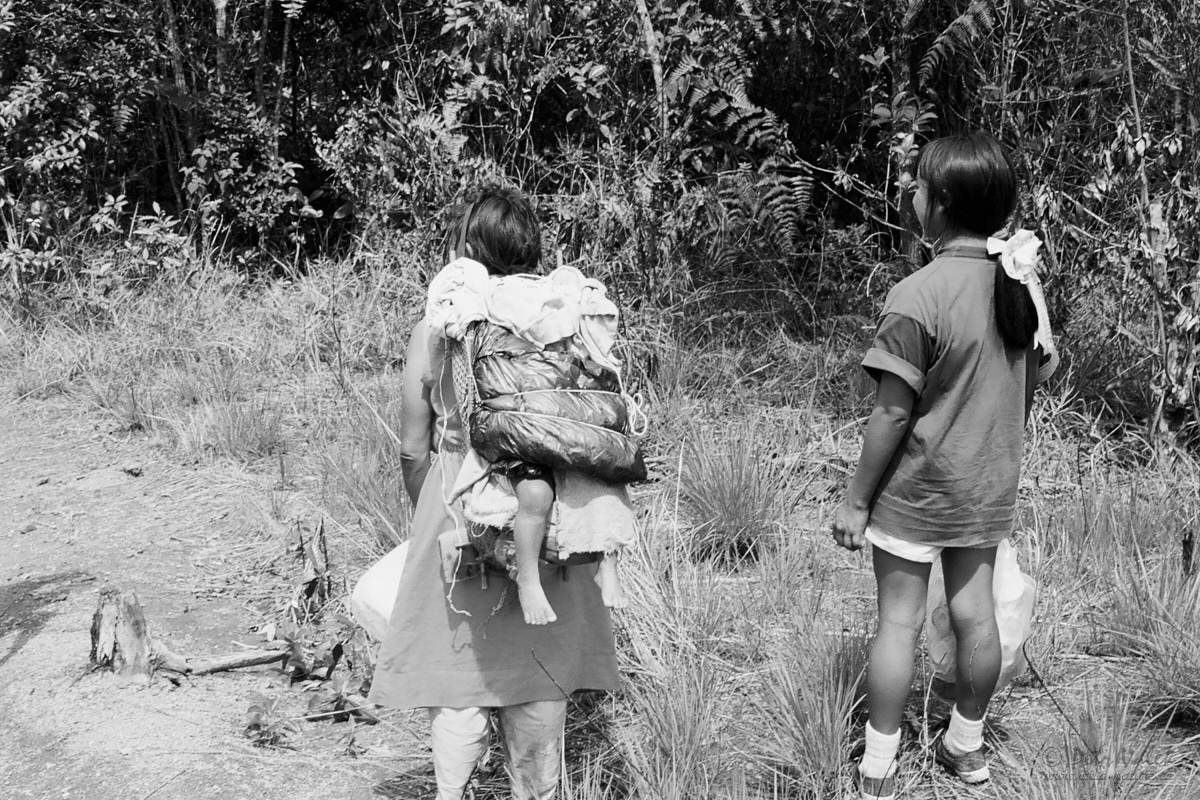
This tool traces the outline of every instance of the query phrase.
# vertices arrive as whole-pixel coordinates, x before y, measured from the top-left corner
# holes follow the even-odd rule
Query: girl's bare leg
[[[554,490],[549,481],[543,478],[530,477],[514,480],[514,489],[518,502],[518,509],[513,523],[518,593],[524,619],[528,624],[541,625],[554,622],[557,618],[540,583],[539,564],[539,554],[547,533],[554,499]]]
[[[1001,651],[993,601],[993,571],[996,547],[975,549],[947,548],[942,555],[951,625],[955,633],[957,647],[956,660],[955,706],[961,715],[968,720],[979,720],[983,718],[999,677],[1001,662]]]
[[[869,719],[875,730],[890,735],[899,729],[911,685],[916,645],[924,620],[930,564],[909,561],[889,553],[878,547],[872,547],[872,555],[878,591],[878,627],[870,650],[867,675]]]
[[[617,568],[618,552],[605,553],[599,564],[595,579],[601,590],[602,598],[605,605],[610,608],[624,608],[626,604],[621,585]]]

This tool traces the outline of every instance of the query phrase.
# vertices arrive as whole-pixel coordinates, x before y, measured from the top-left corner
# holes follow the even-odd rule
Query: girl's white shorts
[[[924,563],[932,563],[939,558],[945,547],[940,546],[920,544],[903,540],[868,525],[864,532],[866,537],[874,546],[878,547],[891,554],[909,561]],[[974,546],[982,548],[996,546],[988,543]]]
[[[944,548],[939,546],[920,544],[902,540],[868,525],[865,531],[865,536],[874,546],[878,547],[891,554],[909,561],[923,563],[931,563],[938,559]]]

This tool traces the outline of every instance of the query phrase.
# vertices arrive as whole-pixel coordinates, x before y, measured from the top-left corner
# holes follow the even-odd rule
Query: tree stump
[[[111,667],[117,674],[148,685],[157,669],[179,673],[198,675],[284,661],[289,655],[284,642],[272,643],[272,647],[204,659],[189,659],[179,656],[150,634],[143,610],[135,593],[111,588],[101,590],[91,629],[91,663],[98,667]]]
[[[95,666],[111,667],[117,674],[147,684],[151,681],[156,666],[154,662],[156,643],[150,635],[143,611],[135,592],[123,592],[113,588],[104,588],[100,593],[98,606],[93,616],[91,632],[91,661]]]

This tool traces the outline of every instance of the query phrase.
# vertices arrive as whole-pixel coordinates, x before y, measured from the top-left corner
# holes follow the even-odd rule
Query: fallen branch
[[[246,667],[263,665],[285,660],[288,656],[288,650],[259,649],[204,659],[188,659],[189,674],[200,675]]]
[[[158,669],[181,674],[201,675],[282,661],[289,656],[284,642],[278,648],[260,649],[209,658],[186,658],[176,653],[150,634],[143,610],[135,593],[106,588],[101,590],[98,605],[92,620],[90,659],[93,665],[112,668],[117,674],[148,684]]]

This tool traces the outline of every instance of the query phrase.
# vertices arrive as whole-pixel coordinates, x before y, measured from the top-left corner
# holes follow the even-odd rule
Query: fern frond
[[[694,61],[681,63],[672,70],[669,84],[679,88],[679,96],[683,104],[690,112],[729,134],[737,148],[773,154],[786,142],[784,127],[774,113],[757,105],[748,97],[747,82],[751,69],[742,53],[722,53],[712,64],[704,66]]]
[[[998,16],[997,5],[1000,0],[972,0],[967,9],[939,34],[923,57],[919,69],[919,78],[922,83],[927,83],[932,77],[935,71],[947,60],[975,45],[994,30]]]
[[[814,183],[812,175],[798,174],[791,179],[792,199],[793,207],[799,215],[804,216],[812,204],[812,192]],[[798,167],[801,165],[793,165]]]
[[[737,0],[737,5],[742,17],[747,22],[759,42],[764,40],[769,36],[782,36],[784,31],[783,21],[795,16],[795,7],[793,3],[767,0],[761,3],[751,0]]]
[[[761,109],[751,107],[748,111],[743,108],[732,109],[723,120],[728,128],[734,131],[736,141],[745,148],[767,152],[773,152],[778,149],[783,133],[782,126],[771,112]]]
[[[135,109],[122,102],[113,109],[113,126],[117,132],[124,132],[131,123],[136,114]]]
[[[737,4],[743,17],[750,26],[756,37],[760,41],[765,38],[766,32],[764,21],[764,16],[754,5],[753,0],[738,0]]]
[[[785,175],[776,172],[763,177],[763,205],[768,224],[768,233],[778,252],[793,256],[800,231],[800,223],[809,208],[812,185],[812,178],[805,174]]]
[[[907,31],[911,30],[914,23],[921,12],[928,3],[928,0],[909,0],[909,4],[902,22],[902,26],[903,30]]]
[[[682,57],[679,63],[668,72],[665,80],[665,84],[669,84],[680,81],[694,73],[702,72],[703,68],[699,61],[695,59],[692,55],[688,54]]]

